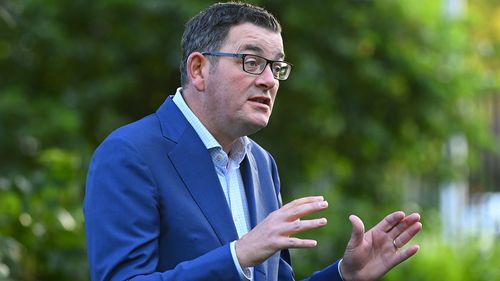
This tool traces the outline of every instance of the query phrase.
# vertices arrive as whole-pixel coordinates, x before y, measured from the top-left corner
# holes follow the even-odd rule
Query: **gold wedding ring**
[[[392,241],[392,243],[396,250],[397,252],[400,248],[396,245],[395,239]]]

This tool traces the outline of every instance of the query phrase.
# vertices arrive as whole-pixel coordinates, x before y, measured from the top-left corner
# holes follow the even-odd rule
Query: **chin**
[[[268,122],[267,121],[265,122],[258,122],[248,123],[246,127],[245,125],[245,131],[244,135],[248,135],[247,136],[255,133],[259,131],[267,126]]]
[[[267,121],[265,122],[253,124],[252,128],[254,131],[255,132],[259,131],[264,128],[268,125],[268,122]]]

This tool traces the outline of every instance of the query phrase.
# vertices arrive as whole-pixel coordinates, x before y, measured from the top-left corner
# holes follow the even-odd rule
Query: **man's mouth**
[[[270,106],[271,102],[271,99],[267,97],[261,96],[257,97],[254,97],[249,99],[250,101],[260,103],[265,105]]]

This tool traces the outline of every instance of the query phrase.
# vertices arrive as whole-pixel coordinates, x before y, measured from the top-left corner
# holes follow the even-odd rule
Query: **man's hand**
[[[328,204],[322,196],[314,196],[297,199],[285,205],[281,208],[273,212],[253,229],[237,241],[235,245],[236,253],[239,262],[242,267],[250,267],[255,266],[263,262],[278,251],[290,248],[311,248],[316,246],[317,242],[314,240],[291,237],[292,235],[325,226],[327,222],[326,218],[322,218],[307,220],[301,220],[302,217],[319,212],[327,208]]]
[[[402,212],[398,211],[391,214],[386,217],[370,230],[364,233],[364,225],[360,218],[354,215],[349,217],[353,228],[351,238],[347,246],[340,269],[345,281],[366,281],[377,280],[394,267],[417,253],[419,249],[419,245],[414,245],[405,250],[399,250],[404,246],[423,228],[420,222],[420,215],[415,213],[407,216]]]

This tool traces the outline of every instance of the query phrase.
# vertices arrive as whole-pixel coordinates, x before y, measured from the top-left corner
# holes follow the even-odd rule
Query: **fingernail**
[[[318,225],[326,225],[327,223],[327,219],[325,218],[321,218],[323,219],[320,219],[318,223],[320,224]]]
[[[328,202],[327,201],[323,201],[320,203],[320,207],[323,208],[329,207],[328,206]]]

